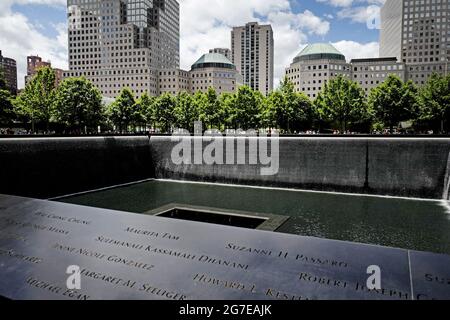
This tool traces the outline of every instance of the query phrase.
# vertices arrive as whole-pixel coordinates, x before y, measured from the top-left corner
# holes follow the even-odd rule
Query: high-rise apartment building
[[[11,92],[11,94],[16,94],[17,92],[17,64],[15,60],[10,58],[4,57],[3,58],[2,52],[0,49],[0,72],[2,72],[6,85],[7,90]]]
[[[45,67],[51,67],[51,63],[49,62],[43,61],[41,57],[37,56],[28,56],[27,59],[27,75],[30,76],[34,75],[36,73],[37,69]]]
[[[51,63],[49,62],[43,61],[41,57],[37,56],[28,56],[27,59],[27,74],[25,77],[25,84],[27,84],[37,72],[38,69],[45,67],[51,67]]]
[[[407,68],[408,78],[412,80],[417,84],[422,85],[426,82],[428,77],[434,72],[442,74],[448,73],[448,65],[450,57],[450,0],[387,0],[382,10],[381,19],[380,56],[387,56],[400,57],[402,62],[407,63]]]
[[[179,68],[179,3],[175,0],[68,0],[69,40],[69,71],[65,76],[85,76],[95,84],[106,97],[116,97],[124,87],[132,89],[138,97],[144,93],[158,95],[157,80],[159,69]]]
[[[270,93],[273,89],[274,75],[274,44],[273,31],[271,25],[259,25],[256,21],[239,27],[234,27],[231,33],[231,41],[232,61],[243,77],[244,85],[247,85],[253,89],[257,90],[266,95]]]
[[[27,74],[25,77],[25,85],[35,76],[39,68],[48,67],[53,69],[55,73],[55,85],[57,86],[60,84],[64,77],[64,71],[61,69],[56,68],[52,68],[52,67],[51,62],[47,61],[43,61],[42,58],[36,55],[37,56],[28,56],[27,59]]]

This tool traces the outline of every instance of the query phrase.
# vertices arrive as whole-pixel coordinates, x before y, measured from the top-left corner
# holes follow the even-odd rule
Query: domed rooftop
[[[314,44],[310,44],[299,53],[294,59],[294,63],[301,61],[313,60],[328,59],[338,60],[345,61],[345,56],[340,52],[332,45],[328,43],[318,43]]]
[[[223,55],[218,53],[207,53],[209,54],[205,54],[192,65],[192,70],[197,69],[204,68],[208,68],[212,67],[221,68],[231,69],[235,70],[236,68],[234,64],[227,58]]]

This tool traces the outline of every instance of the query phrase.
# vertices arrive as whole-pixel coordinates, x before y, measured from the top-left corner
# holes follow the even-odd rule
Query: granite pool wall
[[[180,142],[172,141],[172,137],[135,137],[44,138],[10,138],[0,139],[0,193],[41,198],[53,197],[151,178],[195,181],[273,187],[281,187],[328,191],[439,199],[448,198],[450,164],[449,160],[450,138],[365,138],[313,137],[279,138],[279,171],[274,175],[261,175],[261,169],[268,166],[259,164],[250,164],[248,159],[256,155],[258,149],[250,148],[250,142],[258,138],[227,138],[234,151],[233,163],[237,162],[237,148],[240,143],[245,144],[245,164],[208,165],[204,164],[174,164],[172,160],[172,150]],[[211,142],[201,140],[197,147],[205,149]],[[190,137],[190,143],[194,152],[194,140],[199,138]],[[227,151],[222,157],[226,164]]]

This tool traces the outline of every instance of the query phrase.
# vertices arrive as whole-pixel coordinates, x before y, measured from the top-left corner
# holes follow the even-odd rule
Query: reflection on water
[[[430,201],[320,193],[241,187],[156,181],[152,181],[135,185],[77,196],[62,200],[64,202],[132,212],[141,213],[172,203],[185,204],[284,215],[292,217],[277,231],[279,232],[380,245],[450,254],[450,215],[447,207],[438,201]]]

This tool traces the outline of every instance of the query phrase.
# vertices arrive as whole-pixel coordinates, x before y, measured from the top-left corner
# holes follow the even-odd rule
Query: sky
[[[181,33],[180,46],[181,68],[189,70],[191,65],[203,54],[216,47],[230,47],[231,28],[252,21],[271,24],[274,30],[275,52],[275,83],[277,84],[294,57],[309,43],[322,42],[331,43],[345,55],[347,59],[377,57],[379,48],[379,9],[386,0],[180,0],[180,29]],[[53,67],[67,69],[67,39],[66,0],[0,0],[0,48],[5,56],[15,59],[18,64],[18,76],[19,88],[23,87],[26,70],[26,56],[31,55],[38,55],[46,61],[51,61]]]

